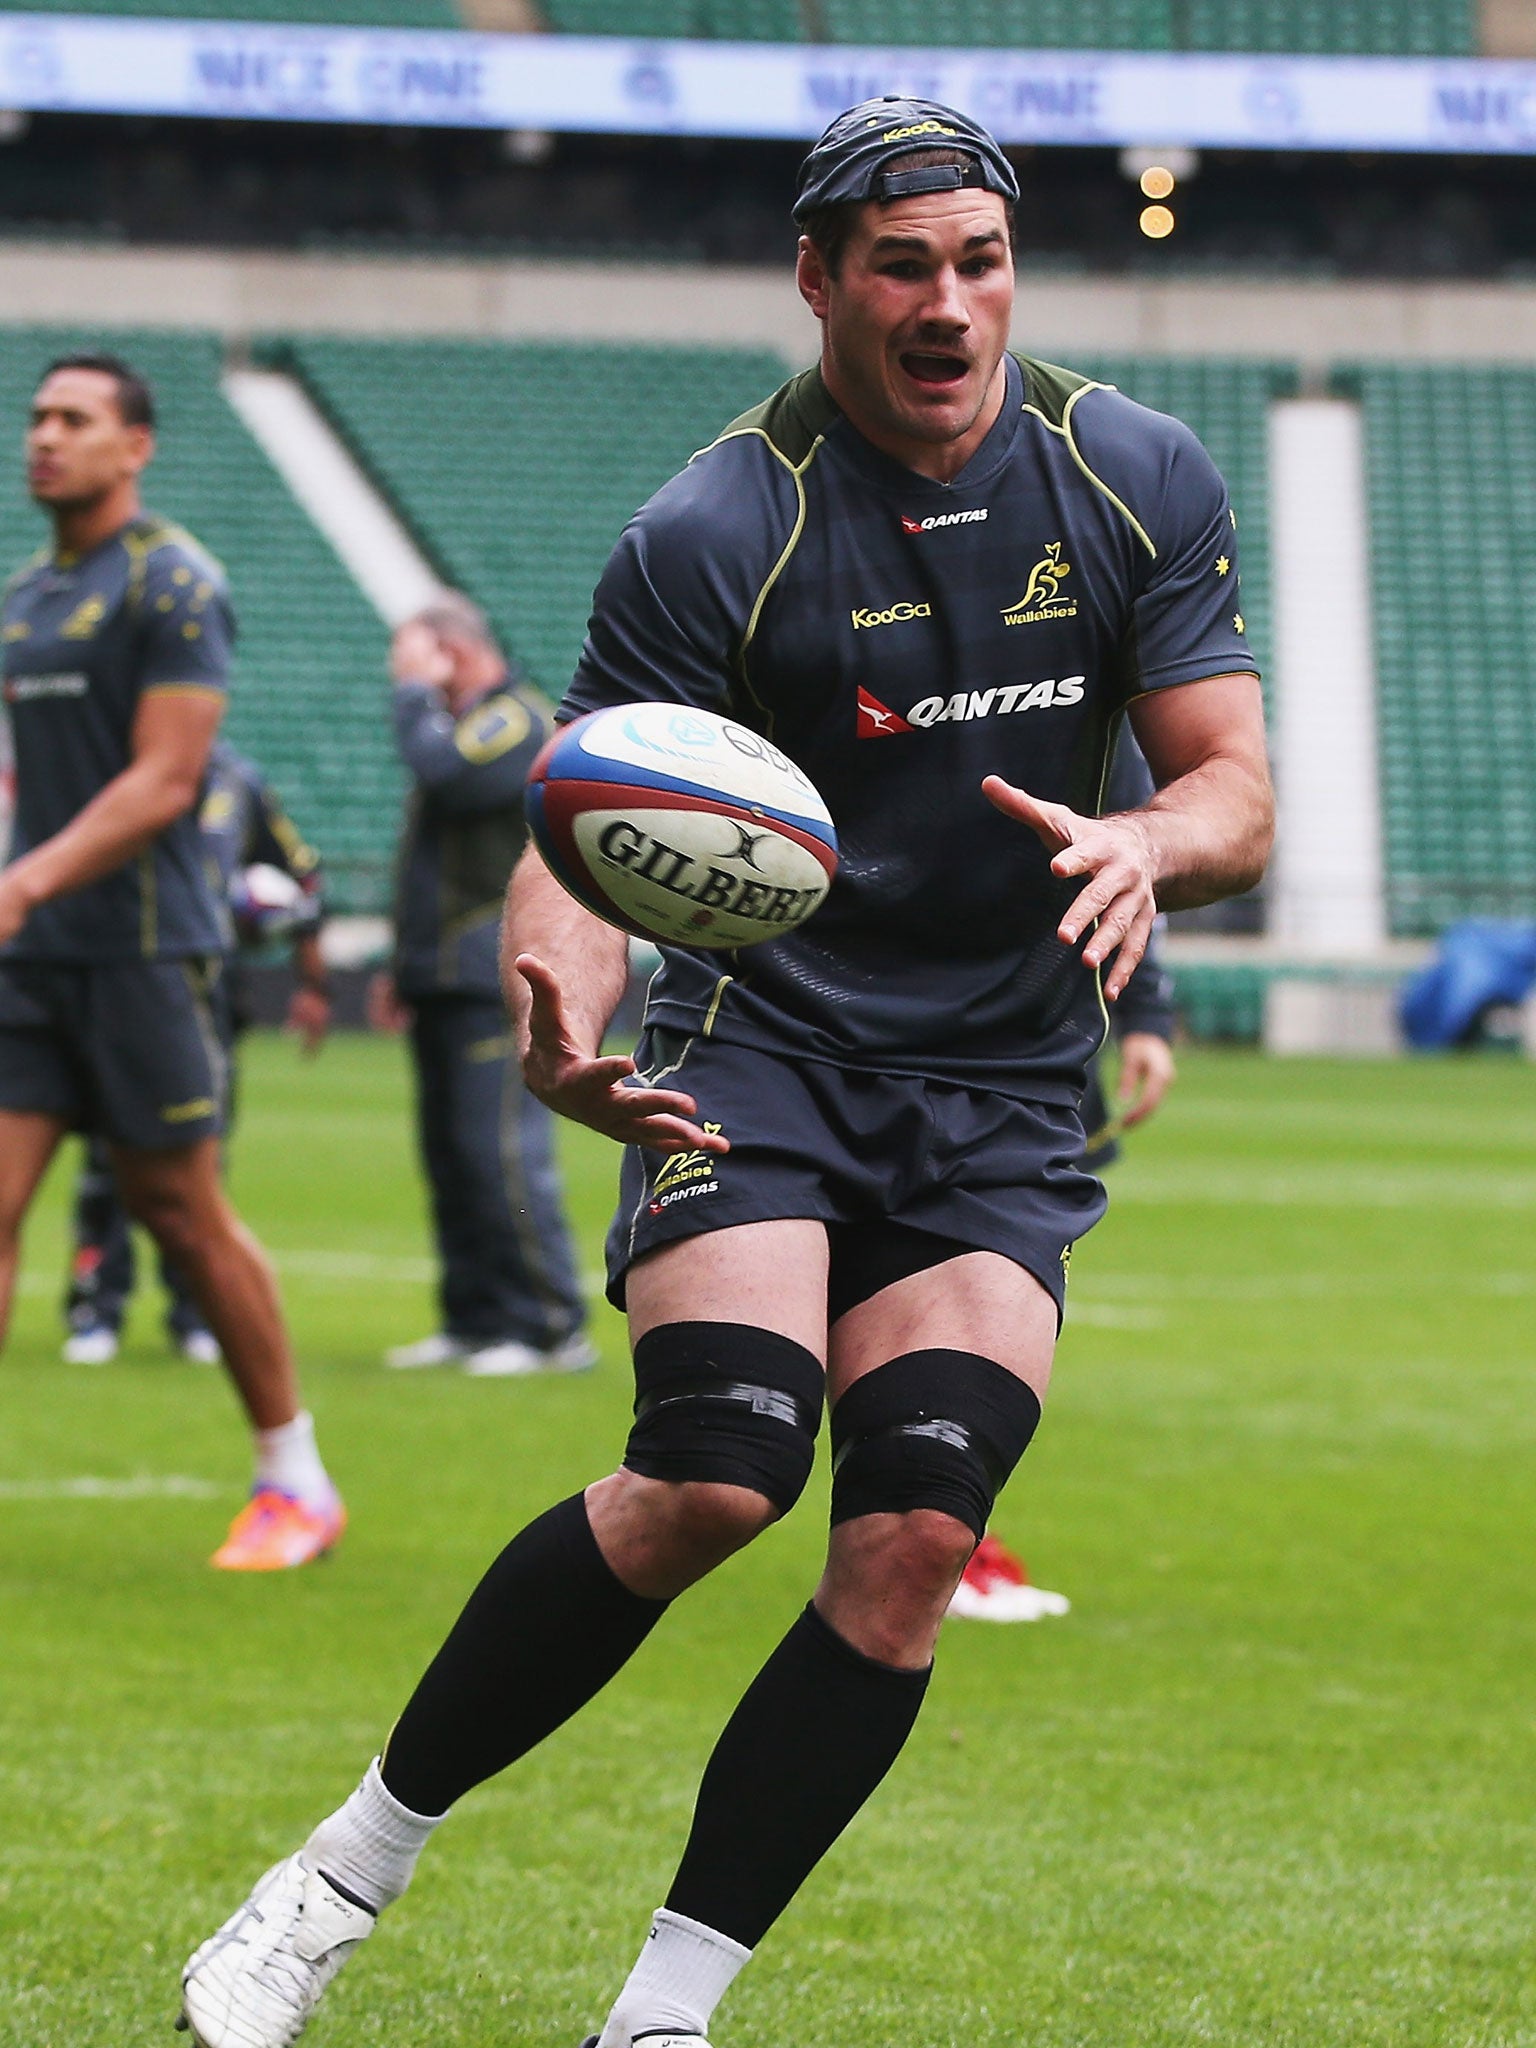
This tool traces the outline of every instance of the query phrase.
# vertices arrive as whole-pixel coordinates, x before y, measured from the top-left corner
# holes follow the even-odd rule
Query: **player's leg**
[[[8,1328],[19,1256],[22,1224],[37,1188],[68,1126],[60,1118],[0,1107],[0,1344]]]
[[[426,1840],[456,1798],[526,1753],[595,1695],[639,1647],[672,1599],[788,1509],[808,1478],[821,1402],[827,1246],[821,1224],[794,1220],[744,1224],[687,1240],[643,1259],[628,1275],[639,1390],[636,1422],[619,1471],[535,1519],[491,1566],[409,1700],[384,1750],[354,1793],[191,1961],[184,1976],[184,2011],[202,2048],[276,2048],[292,2039],[339,1963],[371,1929],[374,1914],[404,1891]]]
[[[993,1496],[1030,1439],[1048,1378],[1058,1319],[1057,1303],[1037,1279],[1007,1258],[984,1252],[950,1258],[881,1289],[834,1325],[829,1381],[834,1435],[833,1529],[827,1568],[816,1595],[749,1688],[717,1744],[702,1781],[690,1836],[673,1886],[601,2035],[601,2048],[627,2048],[644,2035],[667,2033],[702,2044],[714,2005],[763,1935],[895,1762],[920,1708],[946,1603],[989,1514]]]
[[[461,1313],[454,1325],[477,1339],[467,1370],[479,1376],[508,1376],[558,1365],[568,1340],[579,1337],[585,1317],[554,1161],[552,1113],[523,1087],[504,1012],[497,1002],[466,1001],[452,1005],[445,1053],[447,1179],[454,1192],[451,1214],[446,1216],[444,1257],[457,1268]],[[566,1360],[576,1363],[580,1352],[572,1345]]]
[[[76,1180],[71,1215],[73,1246],[64,1312],[69,1333],[64,1346],[64,1358],[71,1363],[105,1363],[116,1354],[119,1333],[134,1286],[135,1266],[131,1229],[119,1195],[106,1142],[95,1134],[87,1137]]]
[[[408,1039],[415,1087],[415,1113],[418,1154],[427,1189],[438,1265],[438,1329],[429,1337],[389,1349],[384,1363],[400,1370],[457,1362],[468,1354],[478,1333],[474,1321],[477,1304],[473,1272],[459,1256],[467,1209],[455,1175],[451,1082],[452,1000],[425,996],[413,1003]]]

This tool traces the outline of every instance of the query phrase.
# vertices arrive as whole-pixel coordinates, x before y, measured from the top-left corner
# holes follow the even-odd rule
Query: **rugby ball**
[[[236,872],[230,883],[229,906],[242,944],[254,945],[287,934],[298,921],[306,898],[301,884],[284,871],[266,863],[256,863]]]
[[[805,921],[825,898],[837,866],[836,834],[824,802],[803,772],[760,734],[721,715],[658,702],[639,702],[593,712],[558,729],[534,762],[527,784],[529,832],[552,873],[577,900],[612,925],[662,944],[730,950],[777,937]]]

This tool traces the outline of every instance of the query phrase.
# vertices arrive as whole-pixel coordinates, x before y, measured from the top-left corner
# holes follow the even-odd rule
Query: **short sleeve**
[[[1242,608],[1235,521],[1224,481],[1205,449],[1189,429],[1164,421],[1174,430],[1167,455],[1164,492],[1159,513],[1149,529],[1157,551],[1149,576],[1133,603],[1126,680],[1130,695],[1226,673],[1259,672],[1247,640]]]
[[[613,704],[648,698],[723,713],[730,712],[735,665],[755,603],[792,525],[792,511],[780,502],[779,480],[766,468],[761,448],[726,445],[711,450],[663,488],[625,529],[603,573],[575,677],[556,715],[562,722]]]
[[[212,567],[179,549],[165,548],[150,558],[140,609],[142,648],[140,671],[142,692],[182,689],[227,692],[234,638],[234,623],[226,587]]]

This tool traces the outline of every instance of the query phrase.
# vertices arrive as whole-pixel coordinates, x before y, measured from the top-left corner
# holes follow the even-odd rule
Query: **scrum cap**
[[[1019,185],[1013,168],[992,135],[968,117],[937,102],[890,95],[865,101],[843,112],[830,124],[802,164],[793,216],[800,223],[815,208],[843,202],[892,199],[916,193],[979,187],[996,192],[1010,202],[1019,199]],[[971,163],[889,170],[893,160],[928,147],[966,152]]]

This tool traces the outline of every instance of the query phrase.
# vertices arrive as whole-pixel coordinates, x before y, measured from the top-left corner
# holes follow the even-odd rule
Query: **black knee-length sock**
[[[753,1948],[887,1773],[914,1725],[932,1670],[911,1671],[880,1664],[857,1651],[808,1605],[748,1689],[718,1741],[701,1782],[691,1833],[665,1906]]]
[[[507,1767],[570,1718],[612,1678],[644,1640],[669,1603],[634,1595],[614,1574],[599,1549],[580,1494],[544,1513],[515,1537],[488,1570],[421,1680],[390,1736],[379,1770],[389,1793],[418,1815],[439,1815],[468,1790]]]

